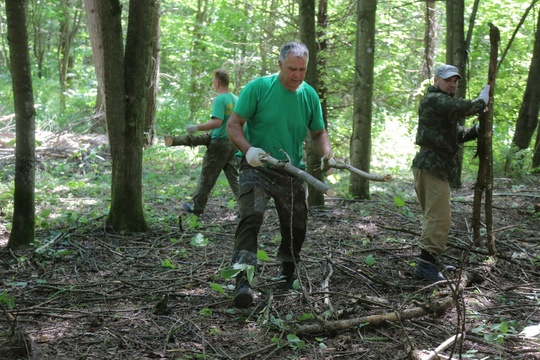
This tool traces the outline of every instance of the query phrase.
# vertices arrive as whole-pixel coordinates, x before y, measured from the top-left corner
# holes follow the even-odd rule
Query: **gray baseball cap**
[[[454,66],[445,64],[438,67],[435,71],[435,77],[439,77],[443,79],[447,79],[453,76],[458,76],[460,80],[462,78],[458,71],[458,68]]]

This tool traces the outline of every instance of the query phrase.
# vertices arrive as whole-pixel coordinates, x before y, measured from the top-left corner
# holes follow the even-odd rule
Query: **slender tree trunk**
[[[500,34],[499,29],[490,23],[490,42],[491,46],[488,79],[487,83],[490,85],[490,99],[487,105],[488,111],[480,114],[480,135],[478,141],[478,149],[479,167],[477,180],[475,186],[473,208],[473,216],[472,220],[475,245],[479,245],[481,241],[481,216],[482,196],[485,191],[485,221],[488,253],[493,256],[496,252],[495,240],[493,230],[492,202],[493,186],[493,167],[492,144],[493,122],[493,95],[495,88],[497,69],[498,46],[500,39]]]
[[[28,35],[26,27],[27,22],[28,0],[6,0],[7,30],[7,36],[10,52],[10,70],[12,82],[16,120],[15,180],[14,201],[14,211],[12,227],[7,246],[13,248],[29,244],[34,240],[35,230],[35,123],[35,113],[30,61],[28,48]]]
[[[317,55],[317,46],[315,24],[315,0],[300,0],[299,6],[300,22],[300,39],[308,48],[310,54],[305,81],[318,91]],[[314,144],[309,133],[306,139],[306,158],[307,172],[318,179],[323,181],[323,175],[320,168],[320,158],[318,157],[314,148]],[[308,203],[311,205],[324,205],[324,194],[308,184],[308,194],[309,192]]]
[[[159,82],[160,60],[160,4],[161,0],[156,0],[156,7],[155,18],[151,19],[152,21],[151,27],[152,33],[152,61],[149,70],[149,81],[146,102],[147,106],[146,108],[144,132],[144,146],[147,147],[151,146],[155,143],[156,131],[156,119],[157,97]]]
[[[371,147],[371,131],[374,70],[375,36],[376,9],[377,3],[371,0],[359,0],[357,4],[357,23],[355,65],[354,97],[353,132],[351,140],[350,157],[351,165],[365,172],[370,172]],[[355,174],[351,173],[349,190],[352,196],[362,199],[370,199],[369,186],[369,180]]]
[[[33,44],[33,51],[37,64],[37,76],[40,80],[43,76],[43,65],[44,57],[46,50],[46,46],[48,38],[47,34],[42,28],[43,23],[42,22],[44,11],[43,9],[46,5],[45,1],[31,0],[30,5],[31,12],[29,16],[30,18],[29,22],[32,30]]]
[[[68,76],[69,70],[72,66],[71,47],[79,28],[82,15],[81,6],[82,5],[80,0],[62,0],[61,5],[63,13],[60,23],[60,36],[58,48],[58,62],[60,91],[60,106],[63,111],[66,106],[66,92],[68,88]]]
[[[190,83],[189,106],[190,113],[189,118],[192,119],[194,115],[202,106],[204,97],[199,95],[199,89],[200,83],[199,76],[202,71],[199,58],[201,53],[205,52],[204,39],[204,24],[207,20],[208,0],[197,0],[197,12],[195,16],[193,35],[191,57],[190,59],[191,63],[191,78]]]
[[[434,59],[435,49],[437,44],[436,40],[437,38],[435,35],[438,22],[436,14],[436,5],[435,0],[426,0],[425,20],[424,41],[424,56],[422,64],[422,76],[421,81],[423,81],[432,78],[432,73],[434,66]]]
[[[446,48],[446,62],[457,67],[462,77],[458,84],[455,97],[465,98],[467,85],[466,66],[466,56],[464,26],[464,0],[446,0],[447,8],[446,7],[447,14]],[[462,184],[461,179],[463,156],[463,149],[461,146],[458,152],[456,161],[457,165],[453,173],[450,182],[451,187],[456,188],[460,188]],[[459,120],[460,126],[465,124],[465,117]]]

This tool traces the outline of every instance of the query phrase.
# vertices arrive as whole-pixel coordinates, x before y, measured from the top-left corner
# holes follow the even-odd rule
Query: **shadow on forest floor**
[[[235,227],[235,211],[219,205],[219,199],[213,198],[201,219],[181,213],[182,227],[170,220],[143,234],[117,234],[104,231],[103,217],[79,228],[37,234],[50,239],[27,250],[0,249],[0,289],[4,311],[0,323],[0,359],[18,358],[8,352],[24,354],[21,346],[31,346],[30,359],[382,359],[428,358],[426,354],[457,333],[465,336],[439,354],[470,359],[540,359],[538,334],[528,338],[518,334],[525,328],[540,324],[539,219],[532,206],[538,201],[538,187],[522,186],[518,192],[503,182],[495,184],[493,218],[498,255],[490,258],[484,245],[470,249],[472,233],[470,222],[473,199],[470,183],[452,194],[453,223],[444,262],[458,267],[464,283],[453,280],[448,284],[428,286],[411,278],[421,225],[418,205],[414,200],[397,207],[393,198],[379,195],[369,202],[328,198],[325,207],[311,208],[308,235],[299,272],[304,292],[286,290],[276,278],[279,269],[275,257],[279,228],[274,208],[267,211],[258,244],[273,260],[260,263],[254,287],[258,297],[250,309],[235,309],[231,303],[232,281],[223,279],[220,272],[227,268],[232,250]],[[402,188],[412,191],[412,184],[402,184]],[[461,261],[468,252],[467,262]]]

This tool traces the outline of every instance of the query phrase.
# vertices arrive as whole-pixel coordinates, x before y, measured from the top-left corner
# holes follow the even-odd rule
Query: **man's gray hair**
[[[303,43],[295,42],[290,42],[281,46],[280,51],[279,60],[283,63],[289,54],[291,54],[296,57],[306,57],[306,60],[309,60],[309,51],[307,47]]]

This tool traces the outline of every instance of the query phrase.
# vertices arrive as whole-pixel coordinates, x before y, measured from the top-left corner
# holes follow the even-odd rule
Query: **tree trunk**
[[[359,0],[357,4],[357,23],[355,65],[354,96],[353,133],[351,138],[350,159],[351,165],[359,169],[368,173],[370,172],[371,144],[371,129],[373,86],[373,78],[375,43],[376,2],[371,0]],[[355,174],[351,173],[349,191],[353,197],[363,199],[370,199],[369,186],[369,180]]]
[[[68,76],[69,70],[72,65],[71,50],[72,43],[79,28],[82,15],[81,8],[81,0],[61,0],[61,6],[63,15],[60,19],[60,36],[58,48],[58,62],[60,91],[60,108],[65,111],[66,103],[66,92],[68,88]]]
[[[315,24],[315,0],[300,0],[299,4],[300,36],[301,41],[307,46],[310,53],[305,80],[309,84],[317,91],[318,87],[317,58],[317,48]],[[310,134],[306,137],[305,155],[306,161],[306,169],[309,174],[322,181],[323,177],[320,167],[320,157],[317,156]],[[312,185],[308,185],[308,191],[309,195],[308,200],[309,205],[324,205],[324,194],[316,190]]]
[[[43,24],[42,22],[44,10],[44,7],[48,5],[43,1],[35,0],[31,0],[30,5],[31,13],[30,11],[29,18],[30,16],[29,22],[32,30],[33,44],[33,52],[37,63],[36,65],[38,70],[37,72],[37,76],[40,80],[43,76],[43,63],[46,50],[47,42],[48,38],[47,32],[42,28]]]
[[[446,42],[446,63],[451,64],[457,67],[462,77],[458,84],[455,97],[465,98],[467,85],[466,66],[466,56],[464,26],[464,0],[447,0],[446,5],[447,19]],[[457,165],[454,169],[450,183],[451,188],[460,188],[462,184],[461,179],[463,156],[463,147],[460,147],[458,152],[456,161]],[[465,124],[465,117],[459,120],[460,126]]]
[[[89,20],[88,24],[98,24],[96,29],[88,28],[96,33],[91,37],[94,57],[103,57],[95,62],[103,65],[102,69],[95,69],[103,91],[112,160],[111,206],[106,224],[115,231],[128,231],[133,232],[146,231],[148,227],[144,217],[142,203],[142,155],[144,138],[143,134],[145,122],[147,90],[152,53],[152,19],[156,16],[157,6],[154,0],[131,1],[129,5],[129,15],[125,55],[124,59],[121,19],[121,7],[118,0],[85,0]]]
[[[424,56],[422,64],[422,75],[421,82],[428,79],[432,78],[432,73],[434,66],[434,59],[435,49],[437,44],[435,40],[437,37],[435,36],[436,30],[438,23],[436,13],[436,5],[435,0],[426,0],[425,20],[424,39]]]
[[[533,134],[537,127],[540,108],[540,32],[537,30],[536,35],[527,82],[522,102],[516,123],[516,128],[512,142],[512,146],[520,150],[528,148],[530,144]],[[540,137],[537,133],[535,150],[533,156],[532,168],[540,166],[540,151],[537,146],[540,142]],[[537,29],[540,29],[540,15],[538,15]]]
[[[146,108],[144,132],[144,147],[150,147],[156,142],[156,119],[157,97],[159,82],[160,58],[160,0],[156,1],[156,12],[154,13],[155,17],[151,19],[152,21],[151,27],[152,33],[152,60],[149,70],[149,81],[146,102],[147,106]]]
[[[6,0],[7,30],[7,36],[10,52],[10,70],[12,82],[16,120],[15,180],[14,201],[14,211],[12,227],[7,246],[13,248],[29,244],[34,240],[35,230],[35,123],[35,113],[30,61],[28,47],[28,34],[26,29],[28,4],[28,0]]]
[[[200,63],[200,54],[205,52],[204,38],[205,36],[204,27],[208,17],[207,13],[209,4],[207,0],[197,0],[197,11],[195,16],[192,45],[190,61],[191,63],[191,78],[190,83],[189,106],[190,113],[189,118],[191,121],[197,112],[203,105],[203,100],[205,97],[199,94],[200,81],[199,77],[202,70]]]

